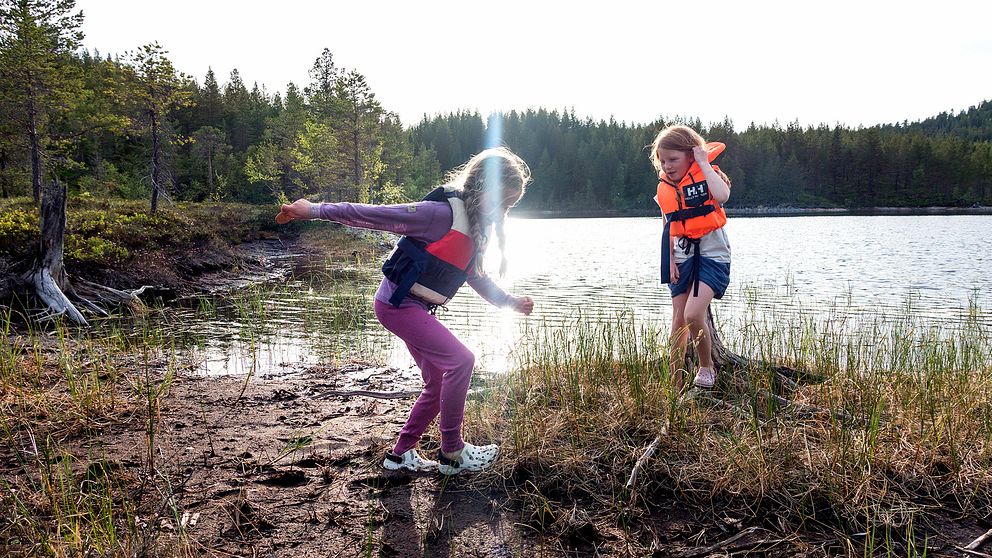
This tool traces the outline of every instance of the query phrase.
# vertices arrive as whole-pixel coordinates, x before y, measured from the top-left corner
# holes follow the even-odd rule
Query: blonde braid
[[[499,273],[501,277],[505,276],[507,268],[507,261],[505,247],[505,239],[504,226],[505,220],[501,218],[494,223],[500,251],[501,255],[501,261]]]
[[[495,226],[502,258],[501,275],[506,270],[504,223],[505,214],[523,195],[527,183],[530,179],[530,172],[525,162],[506,148],[492,148],[477,154],[451,176],[451,184],[460,187],[469,222],[470,234],[475,244],[477,253],[476,266],[482,272],[482,260],[488,246],[490,227]],[[486,201],[487,188],[499,187],[499,199]],[[492,207],[495,202],[498,206]]]
[[[478,182],[474,181],[471,187],[466,187],[463,191],[463,199],[470,226],[470,233],[475,245],[477,253],[481,255],[485,253],[488,243],[488,233],[487,235],[488,224],[485,218],[482,214],[482,191],[478,186]],[[481,262],[477,260],[476,265],[478,266]]]

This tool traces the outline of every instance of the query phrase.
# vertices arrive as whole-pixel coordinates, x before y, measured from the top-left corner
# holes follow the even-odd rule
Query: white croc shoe
[[[416,449],[411,449],[400,455],[394,454],[391,450],[387,450],[382,465],[386,470],[399,470],[403,469],[416,472],[433,472],[438,470],[438,462],[421,457]]]
[[[715,368],[709,367],[700,367],[694,379],[694,386],[705,389],[709,389],[713,388],[716,382],[717,374]]]
[[[479,446],[466,443],[457,459],[447,458],[439,449],[438,456],[438,471],[446,475],[454,475],[464,472],[474,472],[481,471],[491,466],[499,456],[499,446],[494,444]]]

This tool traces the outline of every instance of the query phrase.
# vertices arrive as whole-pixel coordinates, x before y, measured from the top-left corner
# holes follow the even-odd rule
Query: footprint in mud
[[[298,399],[299,395],[290,391],[285,389],[279,388],[274,391],[270,397],[272,401],[285,401]]]
[[[354,480],[349,483],[351,487],[356,489],[363,488],[370,488],[376,490],[384,490],[391,487],[402,486],[410,484],[413,479],[413,475],[403,474],[380,474],[359,478]]]
[[[300,486],[309,483],[305,473],[300,470],[289,470],[287,471],[279,471],[255,482],[269,486],[284,487],[284,488]]]

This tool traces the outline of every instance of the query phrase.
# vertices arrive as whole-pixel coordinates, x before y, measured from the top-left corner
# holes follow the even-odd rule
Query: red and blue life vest
[[[383,265],[382,270],[385,276],[398,286],[388,301],[394,306],[399,306],[409,294],[433,306],[443,305],[450,301],[465,282],[474,264],[476,253],[475,243],[471,236],[469,221],[464,202],[461,198],[461,191],[452,186],[442,186],[431,191],[422,201],[446,201],[452,208],[452,227],[442,238],[432,243],[428,243],[405,236],[401,237],[393,252]]]

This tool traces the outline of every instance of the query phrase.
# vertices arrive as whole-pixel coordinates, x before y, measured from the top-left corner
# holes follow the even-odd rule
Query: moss
[[[0,253],[16,256],[21,256],[37,244],[38,237],[38,216],[20,208],[3,208],[0,212]]]
[[[64,258],[69,261],[84,263],[89,263],[106,266],[115,266],[127,261],[131,255],[128,250],[110,241],[97,237],[84,238],[77,235],[69,235],[66,239]]]
[[[76,196],[68,200],[65,256],[68,262],[111,267],[127,264],[136,254],[163,251],[189,251],[201,246],[231,246],[272,234],[275,228],[272,218],[276,211],[273,207],[244,204],[212,203],[186,203],[163,208],[152,214],[146,201]],[[31,257],[37,245],[39,232],[38,209],[29,198],[0,199],[0,254],[11,260],[21,260]]]

